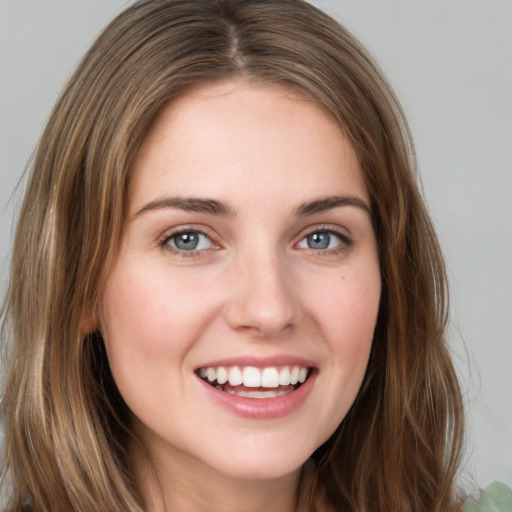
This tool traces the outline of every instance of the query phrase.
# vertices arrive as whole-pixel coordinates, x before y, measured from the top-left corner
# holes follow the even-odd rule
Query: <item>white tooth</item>
[[[219,384],[223,384],[227,382],[228,380],[228,374],[227,370],[223,367],[218,367],[217,370],[217,381]]]
[[[272,367],[264,369],[261,375],[261,383],[262,387],[273,388],[277,388],[279,385],[279,374],[276,368]]]
[[[206,372],[206,376],[209,382],[213,382],[215,381],[217,377],[217,373],[215,369],[216,368],[209,367]]]
[[[235,366],[230,368],[228,374],[229,378],[228,376],[229,384],[232,386],[237,386],[241,385],[243,381],[242,372],[241,372],[240,368]]]
[[[304,368],[300,368],[298,376],[298,380],[301,384],[304,383],[307,377],[308,373],[308,369],[303,367]]]
[[[290,371],[288,367],[284,367],[280,370],[279,375],[279,384],[283,386],[291,385],[290,384]]]
[[[278,390],[271,390],[261,391],[253,390],[255,391],[250,390],[246,391],[247,390],[238,390],[235,394],[240,397],[245,397],[253,399],[258,399],[273,398],[281,396],[293,391],[293,389],[282,389]]]
[[[201,368],[199,371],[199,374],[201,378],[205,378],[207,374],[207,372],[205,368]]]
[[[259,369],[254,367],[245,367],[243,371],[243,385],[246,387],[261,387],[261,373]]]
[[[299,369],[299,367],[298,366],[294,366],[291,372],[290,377],[290,384],[292,385],[296,385],[298,381]]]
[[[273,397],[268,393],[274,393],[272,392],[254,391],[250,391],[246,393],[246,395],[247,397],[255,399],[269,398]]]

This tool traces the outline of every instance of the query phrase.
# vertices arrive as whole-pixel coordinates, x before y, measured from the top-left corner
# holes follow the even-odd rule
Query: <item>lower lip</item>
[[[277,397],[256,399],[229,394],[214,387],[198,377],[199,381],[203,388],[208,394],[209,398],[232,413],[245,418],[254,419],[277,419],[291,414],[300,408],[304,403],[312,390],[317,373],[313,372],[303,384],[293,391]]]

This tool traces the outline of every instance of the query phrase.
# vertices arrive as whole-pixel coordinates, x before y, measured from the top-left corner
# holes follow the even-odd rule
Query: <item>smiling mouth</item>
[[[236,366],[204,367],[195,371],[199,377],[210,385],[223,392],[242,397],[259,399],[279,397],[295,390],[307,380],[310,374],[310,368],[292,365],[293,366],[271,367],[260,368],[249,366],[242,367]]]

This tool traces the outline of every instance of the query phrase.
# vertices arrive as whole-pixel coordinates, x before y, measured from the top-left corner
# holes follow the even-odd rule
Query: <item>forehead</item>
[[[195,88],[163,107],[151,126],[138,153],[133,171],[130,199],[134,209],[151,194],[188,195],[192,186],[195,193],[204,195],[248,192],[247,187],[256,193],[281,187],[296,195],[312,193],[319,195],[331,195],[333,185],[368,198],[357,157],[340,126],[325,113],[316,103],[293,90],[281,86],[234,82],[224,82]]]

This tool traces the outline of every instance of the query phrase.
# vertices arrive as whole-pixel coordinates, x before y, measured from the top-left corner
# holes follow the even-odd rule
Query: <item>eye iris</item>
[[[199,241],[199,237],[197,233],[194,233],[182,233],[175,236],[174,242],[177,248],[183,250],[193,250],[197,248]]]
[[[308,247],[311,249],[325,249],[329,247],[330,241],[330,234],[323,232],[311,233],[313,234],[308,235],[307,240]]]

